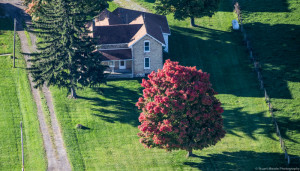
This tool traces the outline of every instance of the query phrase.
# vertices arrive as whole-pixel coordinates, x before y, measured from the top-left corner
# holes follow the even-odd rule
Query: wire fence
[[[237,0],[233,0],[234,11],[237,15],[238,16],[238,20],[240,24],[241,31],[243,35],[243,39],[247,47],[248,53],[249,51],[249,56],[252,63],[253,63],[255,72],[256,72],[259,83],[260,89],[264,91],[265,100],[268,105],[269,111],[272,117],[272,120],[276,130],[276,133],[279,138],[281,146],[281,148],[285,154],[285,159],[288,165],[290,164],[290,159],[291,159],[288,153],[287,154],[287,149],[284,142],[283,138],[282,138],[280,130],[277,122],[273,112],[273,107],[271,103],[271,100],[264,85],[264,81],[263,76],[261,70],[261,65],[256,56],[253,55],[253,49],[251,43],[243,25],[243,21],[241,13],[241,8]]]

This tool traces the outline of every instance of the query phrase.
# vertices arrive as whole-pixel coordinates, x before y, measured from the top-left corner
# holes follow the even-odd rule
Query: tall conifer
[[[34,23],[33,27],[38,36],[42,40],[37,43],[38,52],[32,55],[32,65],[30,69],[35,83],[36,81],[36,87],[40,87],[45,84],[48,86],[51,85],[68,88],[72,98],[76,98],[76,90],[79,82],[83,86],[91,86],[102,83],[104,81],[105,77],[104,71],[106,67],[101,64],[100,56],[93,52],[95,49],[92,39],[88,36],[88,32],[85,26],[89,14],[93,14],[94,10],[85,10],[86,5],[84,1],[60,0],[50,0],[43,4],[42,8],[38,10],[37,17],[39,18]]]

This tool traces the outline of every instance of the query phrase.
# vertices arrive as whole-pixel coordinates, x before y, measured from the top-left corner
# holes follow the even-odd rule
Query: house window
[[[108,66],[110,67],[114,67],[115,66],[114,61],[108,61]]]
[[[144,58],[144,69],[150,69],[150,58]]]
[[[144,52],[150,52],[150,42],[149,41],[145,41],[144,44]]]

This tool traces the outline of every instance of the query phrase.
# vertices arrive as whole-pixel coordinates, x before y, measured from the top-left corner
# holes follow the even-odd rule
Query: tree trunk
[[[195,24],[195,20],[193,16],[190,17],[191,21],[191,26],[193,27],[197,26]]]
[[[189,150],[188,151],[188,152],[186,156],[187,158],[193,156],[192,149],[191,149]]]
[[[70,98],[75,99],[76,99],[77,95],[76,93],[76,89],[73,87],[71,87],[71,91]]]

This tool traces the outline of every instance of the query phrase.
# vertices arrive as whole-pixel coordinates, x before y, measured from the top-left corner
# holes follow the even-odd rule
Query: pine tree
[[[37,14],[38,20],[34,22],[33,28],[35,32],[41,40],[37,45],[38,52],[32,55],[32,65],[30,69],[31,72],[37,87],[40,87],[45,84],[48,86],[53,85],[60,87],[68,88],[72,98],[76,98],[76,90],[79,82],[83,86],[91,86],[99,84],[103,82],[105,78],[104,71],[107,68],[101,64],[100,56],[93,52],[95,49],[93,42],[89,36],[85,24],[87,21],[87,15],[93,11],[83,10],[85,5],[82,1],[60,0],[53,0],[43,4],[43,8],[39,9]]]
[[[82,8],[81,8],[83,12],[88,13],[88,15],[92,17],[98,14],[104,9],[108,7],[108,1],[113,1],[111,0],[75,0],[79,2],[80,2]],[[27,6],[26,12],[32,16],[32,17],[36,17],[37,13],[38,14],[45,4],[50,2],[52,0],[23,0],[23,4]]]
[[[190,18],[191,20],[191,26],[196,26],[194,19],[195,17],[212,16],[213,13],[218,9],[219,1],[220,0],[156,0],[156,5],[155,7],[158,13],[163,14],[165,15],[170,13],[174,13],[174,18],[180,20],[182,20],[186,18]]]

